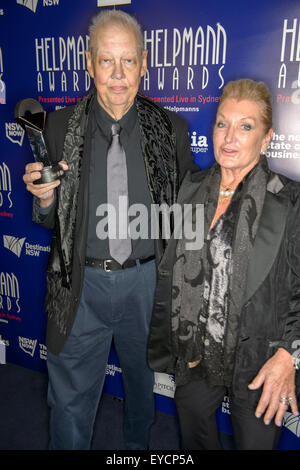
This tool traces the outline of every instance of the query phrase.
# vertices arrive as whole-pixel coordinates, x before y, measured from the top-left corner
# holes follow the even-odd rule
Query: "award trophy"
[[[14,116],[18,124],[20,124],[27,134],[32,151],[36,162],[41,162],[44,166],[42,170],[40,170],[41,174],[41,178],[32,182],[35,184],[49,183],[63,176],[64,172],[62,168],[59,164],[51,164],[49,160],[46,146],[43,135],[44,126],[45,126],[46,113],[40,103],[34,99],[28,98],[20,101],[15,105]]]

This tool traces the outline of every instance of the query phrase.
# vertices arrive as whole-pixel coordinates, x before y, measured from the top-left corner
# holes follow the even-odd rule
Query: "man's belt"
[[[85,266],[102,269],[107,272],[118,270],[121,270],[133,267],[135,267],[138,263],[143,264],[155,259],[154,255],[147,258],[137,260],[131,259],[126,260],[123,264],[123,265],[120,264],[116,261],[112,259],[101,260],[92,258],[86,258],[85,262]]]

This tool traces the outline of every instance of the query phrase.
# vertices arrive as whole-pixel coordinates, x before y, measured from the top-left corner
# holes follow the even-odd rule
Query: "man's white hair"
[[[138,53],[141,59],[142,57],[144,47],[143,40],[143,36],[140,24],[138,22],[134,17],[122,11],[123,10],[108,9],[101,12],[94,17],[93,16],[89,29],[90,40],[89,43],[89,51],[91,55],[92,61],[94,62],[97,56],[97,35],[100,30],[112,25],[116,25],[127,28],[133,32],[136,38]]]

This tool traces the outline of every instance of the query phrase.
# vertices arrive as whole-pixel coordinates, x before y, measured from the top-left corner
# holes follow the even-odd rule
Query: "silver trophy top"
[[[50,165],[46,146],[43,135],[43,131],[45,126],[46,114],[39,102],[31,98],[27,98],[20,101],[16,104],[14,112],[14,118],[22,127],[27,133],[32,151],[36,162],[42,162],[46,166]]]

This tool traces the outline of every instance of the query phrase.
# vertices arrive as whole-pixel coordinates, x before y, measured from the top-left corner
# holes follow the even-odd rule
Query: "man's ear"
[[[141,73],[141,77],[143,77],[147,69],[147,57],[148,51],[146,50],[143,51],[142,60]]]

